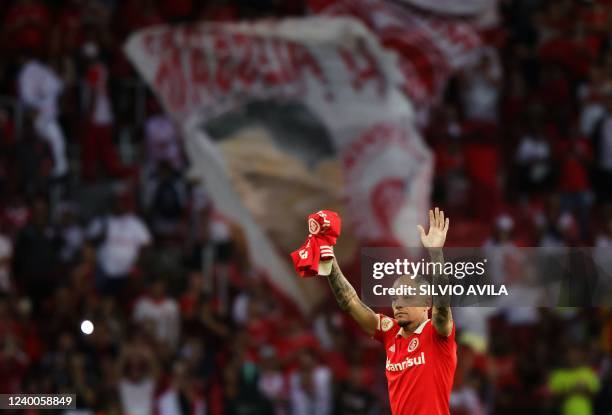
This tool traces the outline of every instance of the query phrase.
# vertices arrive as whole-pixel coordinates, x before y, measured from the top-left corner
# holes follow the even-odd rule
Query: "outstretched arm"
[[[450,295],[439,295],[434,297],[432,309],[432,323],[438,333],[444,336],[449,336],[453,327],[453,322],[450,304]],[[433,284],[436,286],[445,286],[449,284],[449,277],[442,272],[438,272],[437,267],[433,277]],[[442,269],[444,265],[444,259],[441,248],[436,249],[431,249],[429,253],[432,262],[441,264]]]
[[[355,290],[342,273],[335,258],[334,258],[331,273],[327,278],[333,293],[340,308],[344,311],[348,312],[365,332],[372,337],[378,326],[378,316],[367,306],[360,300]]]
[[[444,286],[449,284],[449,277],[442,272],[444,265],[444,259],[442,251],[449,225],[449,218],[444,219],[444,212],[435,207],[435,211],[429,210],[430,227],[427,235],[422,226],[418,225],[421,239],[423,246],[428,249],[432,263],[441,263],[440,267],[433,267],[436,271],[433,277],[433,282],[434,286]],[[434,296],[432,307],[432,323],[439,335],[448,336],[452,333],[453,322],[450,304],[450,296]]]

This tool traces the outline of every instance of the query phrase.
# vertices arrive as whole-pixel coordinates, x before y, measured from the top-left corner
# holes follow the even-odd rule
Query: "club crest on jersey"
[[[408,348],[408,352],[412,352],[417,349],[419,345],[419,341],[418,338],[413,338],[410,342]]]
[[[313,218],[309,218],[308,221],[309,234],[315,235],[319,233],[320,231],[320,225],[317,220],[316,220]]]
[[[383,317],[381,321],[381,329],[383,332],[387,332],[393,325],[393,321],[388,317]]]

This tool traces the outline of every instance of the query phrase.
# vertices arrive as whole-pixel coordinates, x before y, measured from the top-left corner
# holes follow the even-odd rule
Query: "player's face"
[[[392,296],[392,307],[395,318],[400,326],[413,330],[426,318],[429,307],[427,306],[425,298],[422,296],[410,296]],[[403,285],[414,286],[414,282],[408,277],[402,277],[395,281],[394,289]]]
[[[392,307],[395,318],[400,326],[412,329],[416,328],[423,320],[427,315],[428,307],[419,305],[422,301],[417,298],[403,296],[405,297],[392,297]]]

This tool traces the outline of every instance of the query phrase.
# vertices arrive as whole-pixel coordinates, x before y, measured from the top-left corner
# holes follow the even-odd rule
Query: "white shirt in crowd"
[[[469,386],[465,386],[458,390],[452,391],[450,399],[450,408],[454,411],[460,411],[468,413],[472,415],[485,415],[484,406],[473,387]]]
[[[601,103],[597,101],[592,101],[594,102],[589,102],[584,105],[580,115],[580,128],[581,134],[586,137],[590,137],[593,133],[598,121],[605,115],[605,108]]]
[[[97,125],[112,125],[114,119],[112,111],[111,102],[109,97],[107,91],[101,91],[96,94],[94,100],[94,106],[92,118],[93,122]]]
[[[232,305],[232,313],[233,319],[237,324],[242,325],[246,324],[248,320],[249,316],[248,312],[249,308],[249,304],[251,299],[249,294],[242,292],[236,296]]]
[[[280,371],[275,371],[270,370],[268,371],[263,371],[260,375],[258,383],[258,387],[261,392],[269,399],[273,401],[280,400],[286,395],[285,379],[283,375]]]
[[[11,286],[10,275],[11,260],[13,255],[13,246],[11,240],[7,237],[1,234],[0,235],[0,292],[8,292]]]
[[[465,104],[466,117],[471,120],[475,120],[493,122],[497,121],[498,115],[498,104],[500,93],[499,81],[502,79],[502,71],[500,61],[497,53],[494,48],[486,48],[479,51],[473,58],[473,62],[469,63],[465,74],[463,87],[461,93],[462,99]],[[485,67],[481,67],[480,63],[487,59],[489,64]]]
[[[540,319],[538,309],[535,305],[539,305],[544,299],[540,300],[539,293],[528,287],[517,287],[512,289],[515,293],[516,298],[520,298],[520,301],[523,301],[519,307],[509,304],[505,311],[506,320],[509,326],[536,325]],[[523,305],[529,303],[534,304],[534,306],[529,306]]]
[[[96,65],[96,69],[99,73],[100,80],[98,82],[88,93],[93,94],[93,103],[92,120],[94,124],[103,126],[112,125],[114,121],[114,118],[109,94],[107,84],[108,74],[108,70],[104,65],[100,64]]]
[[[180,316],[179,307],[176,301],[170,297],[166,297],[160,300],[156,300],[149,297],[142,297],[136,303],[133,313],[133,319],[137,322],[144,322],[149,321],[153,323],[155,336],[160,342],[164,342],[173,347],[177,345],[179,338]]]
[[[140,218],[133,214],[126,214],[121,216],[112,216],[95,220],[91,225],[88,231],[90,237],[100,235],[105,235],[104,239],[99,251],[99,264],[104,272],[109,277],[120,278],[126,276],[136,264],[141,248],[149,244],[152,239],[151,235],[145,224]]]
[[[498,117],[498,113],[497,109],[499,96],[500,95],[498,86],[493,83],[482,74],[478,73],[473,73],[467,80],[467,86],[463,92],[463,100],[465,103],[466,113],[466,117],[471,120],[478,120],[483,121],[496,122]]]
[[[151,415],[153,412],[153,402],[155,390],[155,380],[152,378],[146,378],[139,382],[133,382],[124,378],[119,381],[119,392],[122,410],[122,413],[132,415]]]
[[[304,390],[301,384],[301,377],[299,372],[293,373],[290,380],[290,387],[291,411],[292,415],[309,415],[314,414],[323,415],[327,415],[331,414],[332,406],[332,386],[331,381],[332,377],[330,369],[323,366],[319,366],[313,370],[312,374],[314,386],[314,394],[311,394]]]
[[[159,415],[184,415],[181,409],[180,404],[179,395],[175,389],[170,388],[160,395],[157,401],[157,409]],[[205,401],[201,398],[196,400],[195,406],[189,415],[206,415]]]
[[[516,159],[521,164],[529,163],[535,161],[544,160],[548,158],[550,154],[550,147],[547,141],[530,135],[525,135],[522,139],[517,150]]]
[[[22,68],[18,76],[19,96],[23,103],[30,107],[35,109],[48,117],[53,118],[57,117],[58,113],[58,99],[63,89],[63,84],[60,78],[54,73],[50,67],[36,60],[32,60],[25,64]]]
[[[593,258],[596,265],[600,270],[600,272],[608,272],[607,270],[612,269],[612,257],[609,252],[612,248],[612,236],[608,234],[600,234],[596,239],[593,254]],[[605,279],[601,278],[599,282],[601,284],[612,284],[609,278]],[[597,287],[600,288],[599,292],[607,292],[610,287]]]
[[[59,177],[64,176],[68,170],[68,161],[66,155],[65,137],[57,119],[59,112],[58,99],[63,89],[63,83],[50,67],[34,59],[23,66],[18,77],[19,94],[21,101],[29,107],[35,109],[37,113],[34,124],[35,129],[40,138],[46,141],[50,147],[54,162],[52,176]]]
[[[62,260],[67,262],[75,259],[81,250],[85,238],[84,233],[81,227],[75,224],[67,228],[61,229],[61,235],[63,239],[64,244],[60,252],[60,256]]]

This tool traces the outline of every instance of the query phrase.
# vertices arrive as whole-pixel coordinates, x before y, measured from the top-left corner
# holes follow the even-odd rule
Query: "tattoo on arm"
[[[361,301],[361,299],[357,298],[357,304],[362,310],[372,312],[372,309],[366,305],[366,304]]]
[[[378,317],[367,305],[362,302],[354,288],[342,273],[336,261],[334,260],[331,274],[327,277],[331,288],[337,302],[341,309],[351,315],[363,330],[370,335],[374,335],[379,323]]]
[[[432,314],[434,327],[435,326],[440,328],[445,326],[451,318],[450,295],[446,295],[442,296],[434,296],[433,303],[436,312]],[[441,287],[445,286],[449,284],[449,277],[443,272],[444,264],[444,258],[441,250],[431,250],[430,254],[432,262],[441,264],[439,267],[434,267],[433,284],[434,286]]]
[[[331,273],[328,277],[328,279],[330,286],[338,304],[342,310],[347,311],[352,300],[356,298],[363,307],[366,307],[359,299],[355,290],[342,273],[335,260],[334,261]]]

